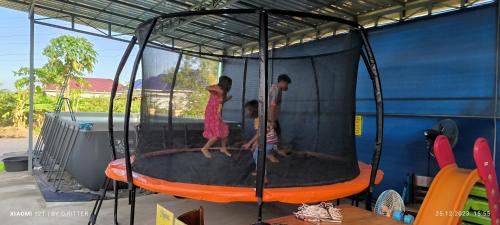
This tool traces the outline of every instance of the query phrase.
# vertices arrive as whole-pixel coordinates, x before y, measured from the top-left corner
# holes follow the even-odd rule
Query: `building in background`
[[[84,82],[81,84],[79,84],[73,80],[70,81],[67,90],[82,90],[80,97],[85,98],[109,97],[112,88],[113,80],[106,78],[83,78]],[[44,86],[44,90],[48,95],[53,96],[57,96],[60,92],[60,86],[55,84],[48,84]],[[117,90],[117,94],[123,93],[125,89],[124,85],[119,84]]]

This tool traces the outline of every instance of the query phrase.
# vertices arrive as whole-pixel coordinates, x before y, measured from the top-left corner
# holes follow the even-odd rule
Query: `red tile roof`
[[[86,81],[83,85],[78,84],[73,80],[70,81],[69,87],[71,90],[78,89],[82,90],[85,92],[91,92],[110,93],[112,88],[113,81],[112,79],[102,78],[84,78],[82,79]],[[43,88],[47,91],[55,91],[59,90],[59,86],[55,84],[48,84]],[[119,84],[117,89],[118,93],[123,91],[125,87],[123,85]]]

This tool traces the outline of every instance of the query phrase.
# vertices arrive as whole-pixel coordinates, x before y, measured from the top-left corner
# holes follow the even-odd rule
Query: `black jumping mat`
[[[255,177],[253,173],[255,170],[255,165],[253,160],[251,151],[241,150],[233,150],[231,158],[217,151],[211,151],[212,158],[208,159],[199,151],[191,151],[175,151],[175,153],[165,151],[167,154],[158,154],[144,155],[136,158],[133,167],[134,171],[150,177],[161,179],[174,182],[226,186],[247,187],[255,187]],[[275,163],[266,161],[268,183],[266,187],[300,187],[333,184],[353,179],[360,174],[358,164],[341,158],[316,153],[300,151],[292,151],[285,155],[273,153],[280,162]]]

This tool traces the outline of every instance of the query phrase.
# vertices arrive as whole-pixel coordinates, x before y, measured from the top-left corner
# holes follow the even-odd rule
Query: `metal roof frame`
[[[28,12],[32,6],[34,14],[41,16],[34,19],[36,24],[84,33],[120,41],[128,41],[128,37],[134,33],[137,26],[147,20],[160,15],[183,11],[193,11],[214,9],[277,8],[315,13],[338,17],[358,23],[366,27],[379,26],[383,24],[405,21],[424,15],[431,16],[435,11],[467,8],[481,3],[494,1],[482,0],[363,0],[358,1],[342,0],[290,0],[286,1],[260,0],[158,0],[35,0],[33,5],[31,0],[0,0],[0,6]],[[258,18],[241,15],[212,15],[181,19],[177,18],[169,21],[169,25],[165,27],[164,37],[158,40],[164,42],[173,43],[175,48],[208,52],[231,52],[242,53],[246,49],[253,49],[257,47]],[[269,31],[271,46],[284,46],[333,35],[346,30],[345,26],[326,21],[317,21],[305,18],[286,16],[281,17],[273,15],[269,19],[270,24]],[[94,32],[75,27],[75,23],[93,28]],[[65,26],[52,22],[57,19],[69,22],[70,26]]]
[[[337,17],[359,24],[365,27],[380,26],[382,21],[399,22],[422,16],[431,16],[434,12],[468,8],[480,4],[496,2],[491,0],[361,0],[357,1],[349,0],[291,0],[283,1],[278,4],[276,0],[184,0],[74,0],[0,0],[0,7],[4,7],[28,12],[30,21],[30,69],[29,124],[29,145],[28,150],[30,171],[32,170],[34,85],[34,24],[59,28],[120,41],[129,42],[124,36],[134,34],[138,26],[148,20],[162,15],[185,11],[201,11],[209,9],[239,9],[260,7],[265,8],[276,8]],[[231,15],[201,16],[186,19],[176,18],[171,20],[158,46],[168,48],[165,43],[171,42],[170,48],[190,51],[195,47],[200,52],[211,54],[215,51],[223,53],[239,51],[241,56],[245,53],[245,49],[267,49],[269,43],[273,48],[278,45],[285,46],[298,41],[301,43],[307,39],[316,39],[336,34],[346,28],[342,25],[328,20],[320,22],[287,14],[282,14],[287,20],[279,20],[280,17],[265,17],[265,42],[258,41],[257,34],[263,33],[258,18],[244,17]],[[83,25],[93,28],[95,32],[77,28],[75,24]],[[60,20],[71,22],[68,27],[51,21]],[[223,34],[219,37],[210,36],[209,31]],[[133,45],[135,38],[129,43],[129,47]],[[267,51],[262,51],[261,55],[265,54],[267,59]],[[495,77],[498,81],[498,69]],[[230,36],[231,40],[226,39],[226,35]],[[496,152],[496,137],[494,148]]]

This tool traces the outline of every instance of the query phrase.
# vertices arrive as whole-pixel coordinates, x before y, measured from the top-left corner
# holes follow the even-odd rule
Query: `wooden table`
[[[401,225],[405,223],[396,221],[392,219],[385,217],[376,215],[372,212],[356,207],[349,205],[340,205],[336,207],[342,209],[342,213],[343,217],[342,223],[329,223],[321,222],[322,225],[330,224],[343,225],[368,225],[366,224],[375,225]],[[283,217],[271,219],[265,222],[271,224],[275,224],[298,225],[311,225],[312,223],[307,222],[296,219],[294,215],[293,215]]]

